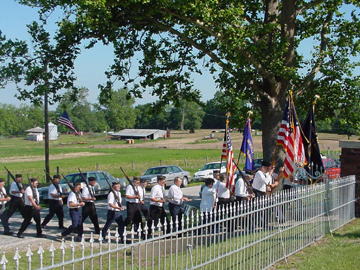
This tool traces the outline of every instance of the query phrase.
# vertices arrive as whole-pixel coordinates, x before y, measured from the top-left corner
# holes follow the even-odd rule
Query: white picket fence
[[[176,224],[169,234],[163,234],[161,224],[156,228],[151,228],[151,236],[144,229],[145,239],[141,240],[142,231],[124,232],[125,243],[120,245],[120,236],[115,232],[109,232],[106,242],[101,235],[95,238],[92,234],[89,241],[79,243],[62,241],[57,247],[53,242],[45,251],[41,244],[37,250],[32,250],[30,246],[27,252],[21,253],[16,249],[15,254],[7,254],[3,252],[0,262],[1,269],[147,269],[265,269],[279,261],[302,249],[354,219],[355,189],[355,176],[349,176],[310,186],[303,186],[287,191],[278,192],[267,197],[257,199],[250,203],[235,203],[229,207],[220,209],[214,214],[204,215],[198,211],[191,211],[182,221],[182,231],[175,231],[180,224]]]

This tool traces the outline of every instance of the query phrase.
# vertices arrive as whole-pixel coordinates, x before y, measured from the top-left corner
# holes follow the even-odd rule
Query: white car
[[[212,163],[208,163],[205,165],[197,172],[193,175],[193,180],[196,181],[201,181],[206,178],[212,178],[213,176],[213,170],[220,170],[220,173],[225,173],[226,171],[226,162],[222,162],[221,167],[220,169],[220,162],[210,162]]]

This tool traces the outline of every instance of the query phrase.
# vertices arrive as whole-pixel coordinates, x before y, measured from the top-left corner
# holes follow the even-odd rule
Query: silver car
[[[126,187],[126,179],[122,178],[116,178],[107,172],[105,171],[88,171],[83,173],[84,177],[88,180],[89,177],[95,177],[96,181],[94,188],[95,192],[95,196],[105,195],[109,193],[110,189],[105,177],[106,177],[110,183],[119,181],[122,187]],[[78,182],[81,182],[81,189],[86,185],[81,177],[80,173],[72,173],[74,174],[69,174],[65,176],[68,181],[73,185]],[[38,189],[39,193],[39,199],[45,202],[48,198],[48,187],[43,187]],[[60,186],[62,187],[63,195],[68,196],[71,191],[64,178],[60,182]]]
[[[173,184],[174,180],[175,177],[179,177],[183,180],[182,185],[182,187],[186,187],[191,180],[190,172],[182,170],[179,166],[171,165],[167,165],[165,166],[151,167],[139,178],[144,179],[148,180],[148,187],[150,187],[156,184],[157,182],[157,176],[165,176],[166,178],[165,186],[170,186]]]

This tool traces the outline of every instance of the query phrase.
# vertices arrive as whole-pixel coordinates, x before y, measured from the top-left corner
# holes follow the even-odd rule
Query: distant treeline
[[[128,92],[124,88],[113,92],[111,98],[101,103],[92,104],[87,101],[88,89],[82,88],[80,92],[80,96],[76,102],[71,100],[71,95],[66,93],[54,112],[49,111],[49,120],[55,124],[65,108],[77,130],[87,132],[118,131],[125,128],[161,129],[184,130],[209,129],[225,129],[226,112],[225,107],[231,111],[230,127],[243,129],[248,112],[251,108],[251,104],[247,101],[237,101],[237,103],[227,99],[217,92],[214,98],[200,105],[194,102],[180,101],[177,106],[166,105],[162,106],[156,103],[150,103],[134,106],[135,98],[128,98]],[[17,106],[0,103],[0,136],[15,136],[24,135],[24,131],[37,126],[44,127],[43,106],[23,105]],[[346,125],[340,114],[335,117],[317,121],[318,132],[325,132],[351,135],[360,133],[358,128]],[[261,129],[261,123],[258,111],[251,110],[252,129]],[[58,131],[63,133],[70,130],[59,124]],[[300,119],[305,119],[306,111],[298,111]]]

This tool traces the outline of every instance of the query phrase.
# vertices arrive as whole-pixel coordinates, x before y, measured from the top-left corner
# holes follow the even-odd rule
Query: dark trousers
[[[238,208],[237,211],[238,214],[241,214],[251,210],[251,208],[248,208],[248,210],[246,210],[247,203],[251,204],[247,197],[244,197],[236,196],[235,200]],[[246,217],[241,218],[240,222],[237,223],[237,225],[241,226],[242,229],[251,229],[254,227],[253,224],[254,219],[249,216],[244,216]],[[249,205],[250,207],[252,206],[250,205]]]
[[[22,198],[14,196],[11,195],[11,198],[9,208],[7,211],[7,217],[9,218],[14,214],[16,210],[20,210],[19,211],[23,218],[25,218],[25,216],[24,209],[25,205]]]
[[[134,228],[135,232],[138,230],[139,226],[141,223],[142,218],[141,217],[140,204],[138,203],[133,203],[127,202],[127,216],[124,222],[125,227],[126,226],[132,222],[134,224]]]
[[[87,217],[90,217],[90,219],[93,224],[95,229],[95,233],[98,234],[100,233],[99,223],[98,220],[98,216],[96,210],[95,203],[91,202],[85,202],[85,204],[82,209],[82,222],[83,224]]]
[[[108,210],[107,213],[107,220],[102,230],[102,236],[105,238],[107,235],[108,230],[111,225],[114,221],[118,224],[118,233],[120,236],[121,240],[123,240],[124,228],[124,223],[123,219],[122,214],[120,211],[116,211]]]
[[[75,209],[70,208],[69,210],[71,221],[72,219],[72,224],[64,231],[62,232],[62,236],[66,236],[73,232],[76,228],[77,230],[79,239],[80,237],[81,239],[83,232],[82,213],[82,212],[79,208]]]
[[[164,232],[169,233],[170,231],[169,221],[166,214],[164,207],[154,206],[156,205],[150,205],[150,217],[148,226],[149,228],[149,233],[151,230],[152,224],[154,224],[155,230],[156,232],[159,220],[160,218],[160,221],[163,226],[163,228],[162,226]],[[165,223],[166,221],[166,225]]]
[[[150,217],[149,214],[149,210],[146,205],[147,204],[140,204],[140,210],[142,213],[146,221],[148,221]]]
[[[255,193],[256,197],[261,197],[266,196],[266,192],[263,192],[256,189],[253,189],[254,193]]]
[[[32,206],[25,205],[24,210],[25,208],[24,214],[25,212],[25,218],[18,232],[18,234],[22,234],[27,228],[31,222],[32,217],[33,218],[36,224],[37,235],[41,235],[42,234],[41,223],[40,214],[40,210],[37,210]]]
[[[42,226],[46,226],[48,223],[53,217],[56,214],[58,218],[59,226],[59,227],[63,227],[63,221],[64,217],[63,206],[59,200],[49,200],[49,213],[45,218],[42,223]]]
[[[169,209],[171,216],[173,224],[173,231],[176,231],[176,219],[178,223],[178,230],[182,230],[182,221],[183,213],[182,209],[180,205],[172,204],[174,203],[169,203]]]
[[[0,205],[0,219],[4,228],[4,232],[10,232],[10,229],[8,221],[7,211],[5,211],[5,203],[4,205]]]
[[[229,210],[230,211],[229,207],[230,205],[230,199],[222,198],[218,198],[218,200],[216,210],[217,219],[219,219],[220,220],[225,218],[226,212],[227,214]],[[230,217],[231,215],[231,213],[229,212]],[[224,216],[223,213],[225,214]],[[222,211],[224,210],[224,212]]]
[[[264,210],[257,212],[257,217],[255,217],[255,222],[257,222],[257,225],[265,229],[267,229],[269,226],[269,220],[270,210],[268,209],[269,210]],[[256,197],[262,197],[266,196],[266,192],[258,191],[260,190],[253,189],[253,190],[256,195]],[[258,209],[264,207],[264,205],[260,204],[260,200],[258,200],[258,204],[253,206]]]

